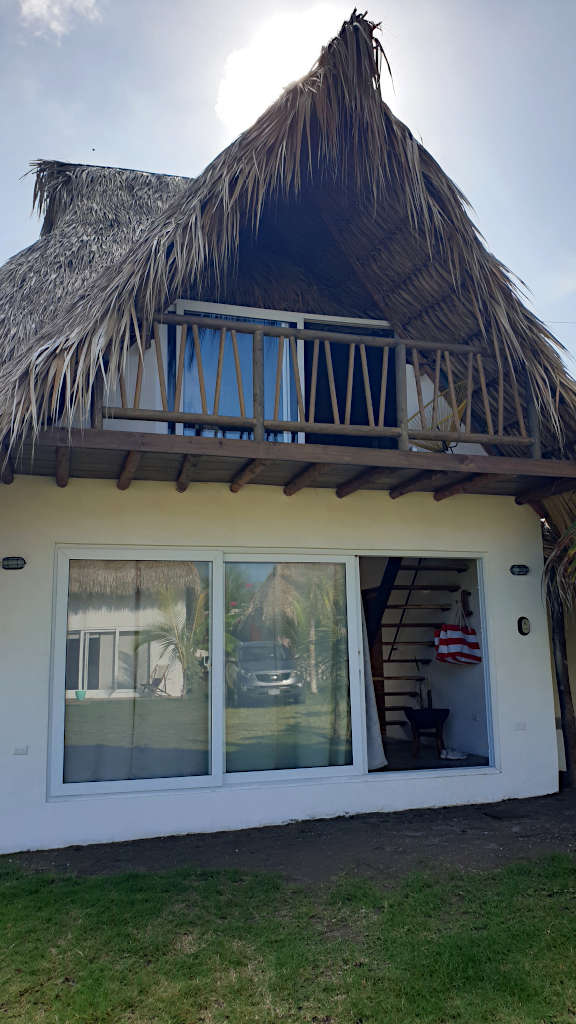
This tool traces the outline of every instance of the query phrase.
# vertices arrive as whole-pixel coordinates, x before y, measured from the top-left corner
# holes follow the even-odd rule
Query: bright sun
[[[231,52],[227,57],[219,87],[216,105],[216,114],[225,127],[229,138],[235,137],[249,126],[279,95],[285,87],[305,74],[311,67],[325,42],[336,34],[349,12],[349,2],[343,3],[321,3],[301,12],[275,14],[261,24],[247,45]]]

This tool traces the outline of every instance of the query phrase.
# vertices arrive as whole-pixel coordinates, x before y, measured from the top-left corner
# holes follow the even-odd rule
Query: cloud
[[[215,111],[231,138],[243,131],[279,96],[285,86],[303,76],[311,67],[323,46],[339,29],[343,21],[349,14],[350,2],[342,3],[320,3],[300,12],[279,13],[262,22],[247,45],[231,52],[226,59],[219,87]]]
[[[100,18],[96,0],[19,0],[22,18],[25,24],[40,33],[48,31],[59,37],[63,36],[71,30],[73,17],[77,15],[94,21]]]

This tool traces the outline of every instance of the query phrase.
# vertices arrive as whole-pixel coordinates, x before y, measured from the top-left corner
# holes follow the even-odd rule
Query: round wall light
[[[524,576],[528,575],[530,571],[529,566],[522,564],[514,564],[510,566],[510,573],[515,576]]]

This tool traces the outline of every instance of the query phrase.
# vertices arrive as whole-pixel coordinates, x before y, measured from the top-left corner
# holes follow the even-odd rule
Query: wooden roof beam
[[[182,461],[179,474],[176,483],[176,490],[180,493],[184,493],[187,489],[191,480],[194,471],[200,461],[200,456],[193,456],[188,454],[184,456]]]
[[[559,478],[576,480],[576,460],[533,459],[514,456],[496,456],[405,451],[347,446],[262,442],[238,439],[227,439],[187,435],[165,435],[148,432],[51,428],[38,434],[36,442],[39,446],[55,447],[69,443],[74,449],[114,451],[137,451],[142,453],[191,454],[248,460],[258,458],[281,462],[297,462],[309,465],[312,457],[325,464],[392,471],[397,470],[443,470],[448,473],[484,474],[489,473],[501,477],[519,476],[538,477],[545,479]]]
[[[143,453],[136,451],[129,451],[126,456],[117,483],[118,490],[127,490],[131,483],[137,470]]]
[[[55,477],[57,486],[62,488],[67,486],[70,476],[71,450],[69,446],[61,446],[56,448],[56,454]]]
[[[576,491],[576,481],[568,479],[568,480],[557,479],[539,487],[534,487],[519,494],[515,499],[516,504],[521,505],[540,501],[546,498],[551,497],[572,491]]]
[[[456,495],[475,491],[477,486],[486,483],[494,483],[494,474],[475,474],[471,476],[465,476],[449,485],[440,488],[434,492],[434,501],[441,501]]]
[[[306,469],[298,473],[287,482],[283,489],[283,493],[287,496],[291,496],[306,487],[312,486],[326,470],[326,464],[316,463],[310,466]]]
[[[244,485],[252,481],[266,468],[270,465],[270,460],[254,459],[248,462],[232,479],[229,486],[232,493],[238,493]]]
[[[410,493],[421,490],[423,483],[431,487],[435,484],[443,481],[446,475],[446,471],[436,472],[423,471],[410,476],[390,490],[389,494],[391,499],[396,499]]]
[[[367,487],[372,483],[382,480],[385,470],[381,469],[368,469],[358,473],[347,481],[346,481],[337,488],[335,493],[338,498],[344,498],[357,491]]]

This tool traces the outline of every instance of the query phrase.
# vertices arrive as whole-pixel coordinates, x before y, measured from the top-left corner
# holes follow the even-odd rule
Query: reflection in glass
[[[209,668],[211,567],[209,562],[196,562],[74,559],[70,561],[67,632],[64,782],[78,782],[206,775],[210,770],[210,672]]]
[[[226,569],[226,763],[228,772],[331,766],[352,764],[345,571],[343,563],[228,563]]]

